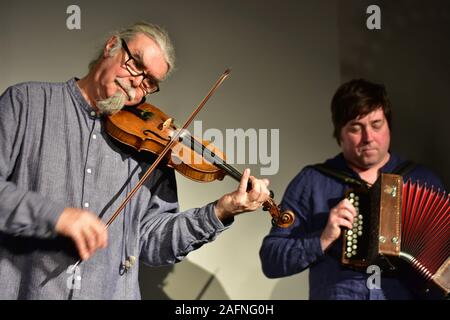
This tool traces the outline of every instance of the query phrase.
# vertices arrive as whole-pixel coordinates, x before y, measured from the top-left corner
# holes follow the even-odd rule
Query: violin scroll
[[[281,212],[280,206],[276,205],[276,203],[271,199],[270,199],[263,204],[263,210],[265,211],[269,211],[272,217],[272,224],[284,228],[286,228],[292,225],[295,219],[295,217],[294,213],[290,210],[288,210]]]

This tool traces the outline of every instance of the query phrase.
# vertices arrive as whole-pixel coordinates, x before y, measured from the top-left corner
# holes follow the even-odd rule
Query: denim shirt
[[[381,276],[381,289],[368,289],[367,282],[370,273],[359,272],[343,266],[339,260],[342,248],[342,244],[340,240],[334,242],[325,253],[321,250],[320,236],[327,223],[330,209],[343,199],[344,192],[350,187],[345,183],[321,173],[312,167],[306,167],[291,181],[284,195],[281,205],[283,210],[293,210],[296,214],[296,219],[293,225],[288,228],[273,227],[268,235],[264,238],[260,252],[263,271],[267,277],[272,278],[284,277],[298,273],[309,267],[309,299],[360,299],[364,300],[395,299],[411,299],[415,297],[397,278]],[[409,173],[405,175],[404,179],[418,180],[444,190],[442,183],[431,171],[422,166],[418,165]],[[326,161],[327,165],[351,174],[356,178],[360,178],[353,170],[348,167],[342,153]],[[404,162],[397,156],[391,153],[389,160],[380,171],[384,173],[390,173],[400,164]]]
[[[179,212],[175,174],[173,170],[162,164],[155,170],[108,229],[108,248],[97,251],[89,260],[83,262],[76,268],[70,267],[79,259],[71,240],[55,234],[55,224],[65,207],[85,208],[96,214],[106,222],[112,215],[151,164],[151,158],[124,149],[112,140],[106,132],[103,121],[86,101],[73,78],[64,83],[27,82],[10,87],[0,96],[0,299],[140,299],[140,292],[138,282],[139,260],[148,265],[155,266],[175,263],[181,260],[191,251],[212,240],[226,228],[216,216],[212,202],[203,207]]]

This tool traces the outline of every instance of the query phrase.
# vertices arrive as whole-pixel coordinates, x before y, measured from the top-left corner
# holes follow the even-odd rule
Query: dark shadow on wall
[[[372,1],[364,0],[341,0],[338,5],[339,21],[339,34],[341,77],[341,82],[360,77],[385,84],[393,106],[393,115],[392,150],[401,156],[426,165],[441,177],[448,191],[450,184],[450,143],[448,125],[450,117],[450,97],[448,93],[450,86],[450,2],[442,0],[425,1],[421,0]],[[366,12],[367,6],[377,4],[381,10],[381,30],[369,30],[366,26],[366,21],[369,16]]]
[[[151,267],[141,264],[139,268],[139,279],[141,294],[142,299],[147,300],[171,300],[164,290],[164,286],[167,284],[167,280],[168,275],[173,271],[174,266]]]
[[[230,300],[223,287],[216,277],[217,271],[211,273],[188,260],[185,260],[175,265],[159,267],[151,267],[141,264],[139,278],[142,299],[147,300],[226,300]],[[176,287],[176,290],[168,290],[169,287]],[[171,291],[171,294],[166,293]]]
[[[292,276],[274,280],[276,283],[272,290],[270,297],[270,300],[307,300],[309,296],[308,289],[308,270],[303,272]]]

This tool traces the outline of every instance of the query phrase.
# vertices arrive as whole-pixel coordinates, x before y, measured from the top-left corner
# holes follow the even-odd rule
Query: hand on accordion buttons
[[[325,251],[334,241],[340,237],[343,228],[353,229],[352,228],[353,221],[357,214],[355,208],[348,199],[344,199],[331,209],[329,215],[328,219],[327,224],[321,235],[320,239],[322,251]]]

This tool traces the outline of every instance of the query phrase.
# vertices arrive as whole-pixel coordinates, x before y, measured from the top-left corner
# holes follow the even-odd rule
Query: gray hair
[[[156,43],[160,48],[168,65],[168,71],[165,77],[166,77],[174,70],[175,64],[175,51],[172,43],[166,30],[159,26],[154,24],[143,22],[139,22],[120,30],[113,33],[112,36],[116,37],[116,42],[109,52],[110,56],[113,56],[122,46],[120,39],[124,39],[126,41],[133,39],[139,32],[147,36],[156,42]],[[94,66],[101,58],[103,54],[103,47],[101,52],[94,60],[89,63],[89,70],[91,70]]]

